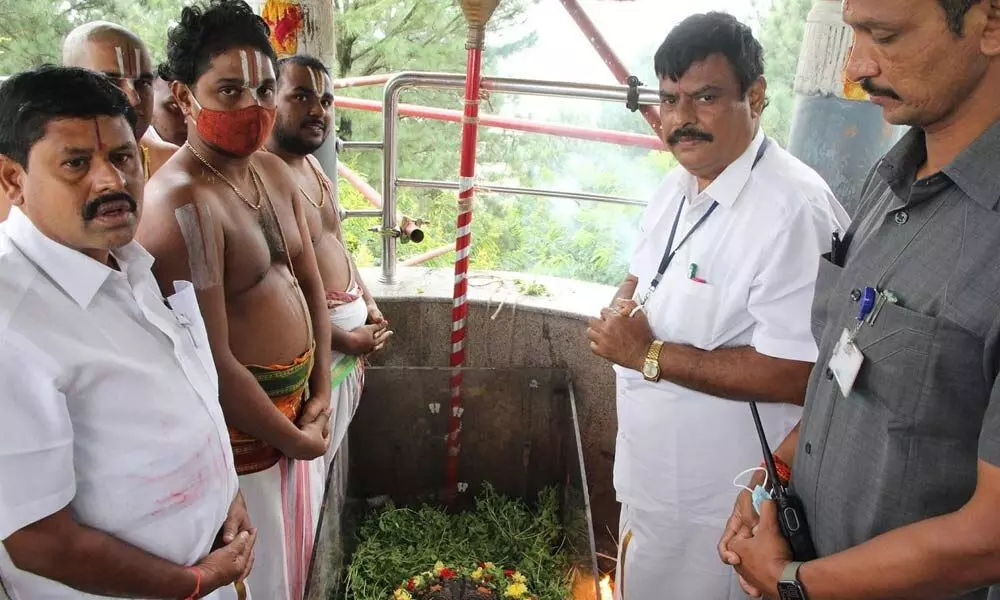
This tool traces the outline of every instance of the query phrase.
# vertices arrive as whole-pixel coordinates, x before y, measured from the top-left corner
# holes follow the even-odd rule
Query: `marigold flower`
[[[393,596],[393,600],[412,600],[411,594],[407,591],[401,588],[400,588],[395,591]]]

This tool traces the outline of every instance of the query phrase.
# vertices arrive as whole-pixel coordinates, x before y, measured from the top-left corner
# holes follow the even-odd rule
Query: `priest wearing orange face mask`
[[[168,61],[173,93],[188,122],[187,142],[150,180],[137,238],[155,256],[154,273],[162,289],[172,289],[173,280],[193,282],[219,378],[220,399],[230,432],[237,474],[262,549],[248,581],[255,598],[300,600],[306,582],[324,486],[323,470],[310,469],[309,461],[322,458],[329,444],[330,413],[330,326],[323,287],[294,177],[280,158],[258,151],[269,135],[275,119],[275,55],[268,41],[268,26],[241,0],[214,0],[209,4],[185,8],[168,38]]]

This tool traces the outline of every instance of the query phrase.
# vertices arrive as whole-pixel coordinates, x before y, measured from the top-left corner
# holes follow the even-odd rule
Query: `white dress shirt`
[[[179,565],[192,565],[208,554],[238,489],[227,431],[218,398],[218,380],[193,288],[188,282],[175,282],[176,293],[165,304],[150,269],[154,258],[134,242],[112,253],[122,271],[114,270],[46,237],[15,207],[0,232],[0,540],[68,505],[78,521]],[[5,550],[0,546],[0,576],[11,600],[49,600],[94,597],[15,568]]]
[[[678,251],[645,308],[656,338],[712,351],[720,347],[751,346],[759,353],[783,359],[814,361],[818,352],[810,328],[810,313],[819,255],[829,249],[832,231],[845,229],[849,218],[819,175],[771,141],[756,168],[751,167],[765,138],[760,130],[744,153],[700,194],[695,177],[679,166],[666,177],[648,204],[629,271],[638,278],[637,297],[643,297],[658,269],[679,206],[685,198],[673,247],[716,201],[719,205]],[[707,395],[667,381],[647,382],[638,371],[616,367],[619,432],[617,440],[614,479],[619,501],[643,511],[666,512],[681,520],[708,525],[717,537],[731,509],[736,490],[730,483],[741,470],[757,465],[762,458],[748,404]],[[800,417],[801,408],[789,404],[759,404],[768,439],[774,449]],[[704,283],[689,278],[692,263]]]

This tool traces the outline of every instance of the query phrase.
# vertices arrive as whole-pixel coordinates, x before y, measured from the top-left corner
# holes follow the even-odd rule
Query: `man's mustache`
[[[897,100],[902,100],[892,89],[879,87],[874,84],[870,78],[865,78],[860,81],[860,85],[865,92],[870,96],[874,96],[885,97]]]
[[[710,142],[714,141],[714,137],[709,133],[701,131],[691,126],[684,126],[670,133],[667,139],[667,145],[674,145],[683,140],[693,140]]]
[[[321,127],[325,131],[327,127],[325,121],[318,119],[307,119],[301,123],[301,127],[306,127],[314,125]]]
[[[83,206],[83,217],[84,221],[90,221],[97,217],[99,209],[103,205],[111,202],[126,201],[128,202],[130,212],[136,212],[137,208],[137,204],[131,195],[125,192],[118,192],[100,196],[89,201]]]

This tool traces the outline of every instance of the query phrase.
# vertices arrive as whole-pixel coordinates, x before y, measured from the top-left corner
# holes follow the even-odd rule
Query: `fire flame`
[[[599,582],[600,594],[600,600],[614,600],[613,584],[610,575],[604,575]]]

